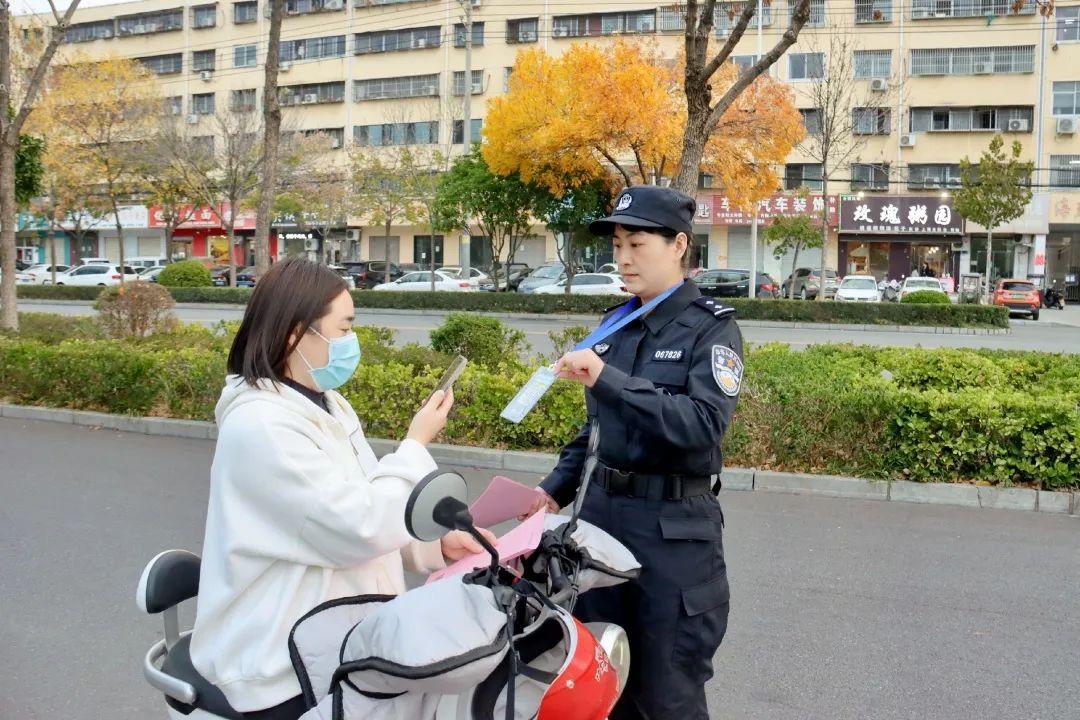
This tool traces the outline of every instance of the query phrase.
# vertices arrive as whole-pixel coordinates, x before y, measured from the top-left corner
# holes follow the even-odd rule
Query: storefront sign
[[[1067,223],[1080,223],[1080,193],[1055,193],[1051,195],[1050,206],[1050,221],[1054,223],[1066,224]]]
[[[1032,275],[1041,277],[1045,276],[1046,266],[1046,234],[1038,234],[1034,236],[1034,244],[1032,262]]]
[[[758,222],[764,224],[777,217],[787,217],[806,216],[819,222],[823,211],[828,207],[828,221],[830,226],[835,226],[837,222],[838,196],[777,194],[758,202]],[[751,225],[753,216],[753,212],[745,212],[733,206],[725,196],[713,196],[712,201],[712,223],[716,225]],[[703,203],[700,199],[698,203],[699,219]]]
[[[185,205],[180,207],[180,216],[188,218],[178,227],[182,229],[215,228],[223,228],[222,223],[217,212],[209,206],[197,206]],[[235,225],[235,230],[253,230],[255,226],[255,216],[253,212],[243,211],[236,216]],[[149,227],[166,227],[167,223],[162,208],[158,206],[152,206],[149,210]],[[221,218],[228,219],[231,214],[230,203],[223,203],[221,207]]]
[[[953,210],[950,200],[934,197],[892,197],[843,198],[840,204],[840,231],[879,234],[913,234],[926,235],[963,234],[963,219]]]

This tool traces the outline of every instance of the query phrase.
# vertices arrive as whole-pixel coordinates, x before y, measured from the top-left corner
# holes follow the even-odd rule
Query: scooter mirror
[[[450,530],[457,529],[446,511],[448,507],[467,508],[468,492],[466,481],[460,474],[437,469],[422,479],[413,489],[407,502],[405,510],[405,523],[408,534],[421,541],[432,541],[440,538]]]

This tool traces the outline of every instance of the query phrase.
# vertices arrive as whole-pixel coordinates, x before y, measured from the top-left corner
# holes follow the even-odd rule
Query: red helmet
[[[566,660],[558,672],[555,680],[544,694],[536,720],[603,720],[608,717],[623,689],[620,675],[602,644],[584,624],[563,611],[569,643],[569,650]],[[620,636],[625,643],[625,633]]]

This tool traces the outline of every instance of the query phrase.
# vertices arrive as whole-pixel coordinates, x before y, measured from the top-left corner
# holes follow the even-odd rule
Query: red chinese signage
[[[208,206],[194,207],[190,205],[182,206],[180,211],[182,216],[188,218],[178,227],[186,229],[206,229],[223,228],[223,224],[220,218],[229,218],[231,212],[229,203],[224,203],[221,207],[220,215],[212,208]],[[237,215],[235,223],[235,230],[255,230],[255,216],[253,212],[243,211]],[[167,225],[161,206],[151,206],[149,214],[149,227],[164,227]]]
[[[838,196],[834,195],[824,196],[819,194],[799,195],[779,193],[758,202],[758,222],[764,225],[776,217],[787,217],[806,216],[819,222],[823,211],[827,208],[829,226],[835,226],[838,222]],[[714,196],[707,200],[699,200],[697,222],[705,222],[702,216],[703,208],[708,204],[711,214],[711,224],[735,226],[752,224],[753,213],[736,208],[725,196]]]

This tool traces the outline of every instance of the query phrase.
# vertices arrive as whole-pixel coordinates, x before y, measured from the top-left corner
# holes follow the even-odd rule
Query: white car
[[[881,298],[876,277],[868,275],[850,275],[843,278],[839,286],[835,297],[835,301],[874,302],[880,302]]]
[[[597,269],[597,273],[608,274],[619,274],[617,265],[614,263],[609,263],[602,265]]]
[[[604,273],[583,273],[574,276],[570,281],[570,293],[585,295],[612,295],[627,296],[631,294],[626,291],[621,278],[617,275]],[[565,294],[566,282],[565,279],[553,284],[536,288],[533,292],[537,294]]]
[[[20,273],[25,279],[21,281],[17,275],[17,282],[21,282],[21,284],[34,284],[41,285],[51,280],[53,266],[58,276],[63,273],[69,270],[69,266],[58,264],[54,266],[46,263],[32,265]]]
[[[475,268],[469,267],[469,277],[468,282],[473,289],[477,289],[481,283],[487,282],[491,282],[491,278],[485,273]],[[457,280],[462,279],[463,268],[459,266],[445,266],[437,269],[436,272],[444,273],[451,278]]]
[[[947,297],[947,293],[942,288],[938,279],[931,277],[920,277],[912,276],[905,279],[900,289],[898,299],[902,301],[905,296],[918,291],[936,291]]]
[[[431,291],[432,271],[414,271],[406,274],[394,281],[377,285],[372,289],[379,291]],[[468,281],[459,280],[441,271],[435,271],[435,291],[441,291],[458,292],[471,291],[473,288]]]
[[[57,275],[56,284],[74,286],[112,286],[119,285],[121,281],[121,270],[117,265],[90,264],[72,268],[63,274]],[[133,268],[125,267],[123,274],[124,282],[135,282],[140,278]]]

